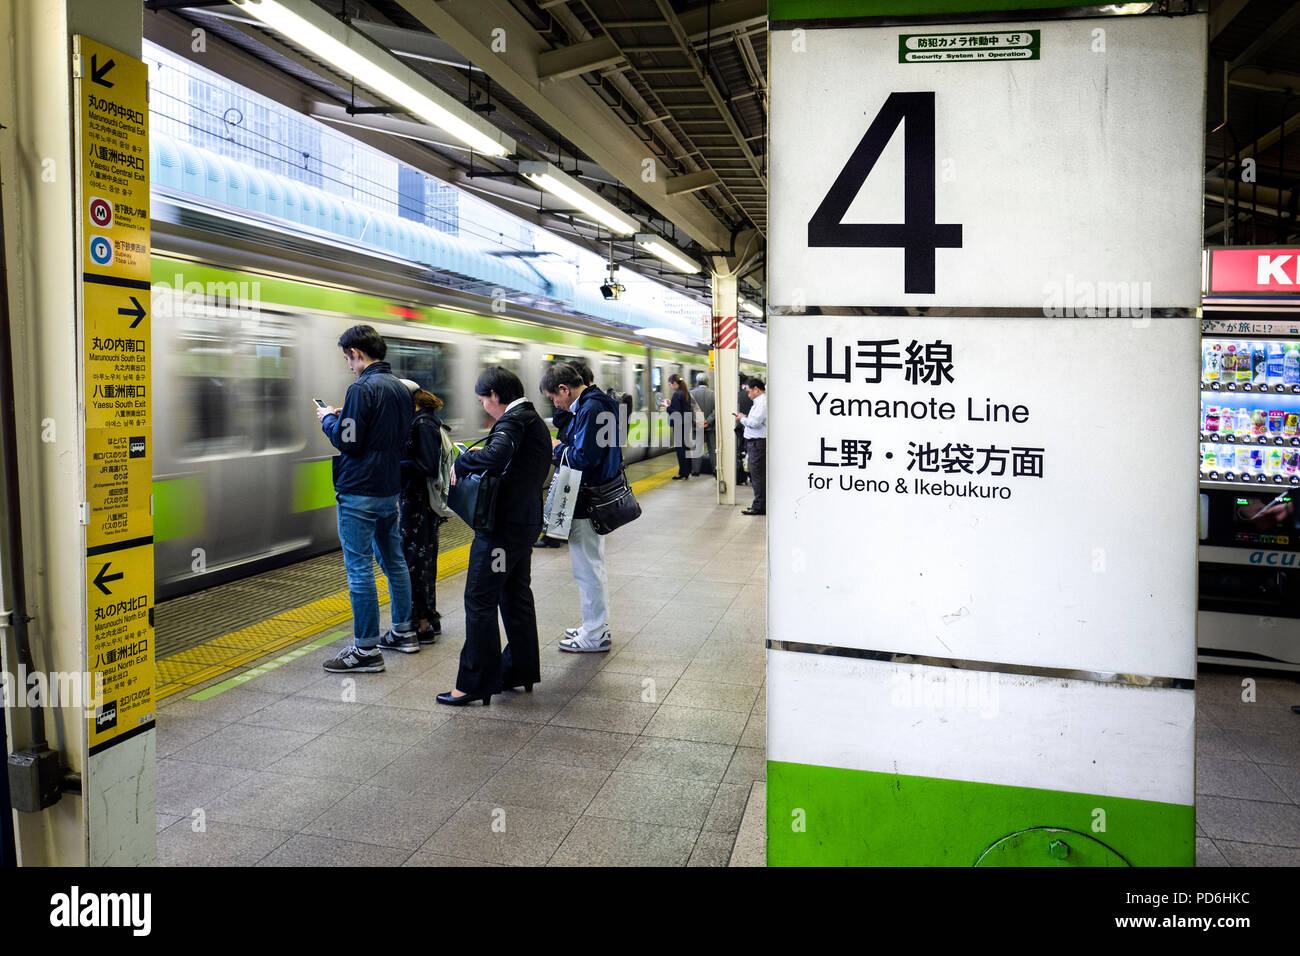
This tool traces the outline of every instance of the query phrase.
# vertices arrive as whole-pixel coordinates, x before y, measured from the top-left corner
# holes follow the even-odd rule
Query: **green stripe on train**
[[[769,0],[769,21],[834,20],[889,16],[930,15],[982,12],[996,12],[1084,6],[1083,0]]]
[[[204,531],[206,523],[204,504],[203,479],[198,477],[189,477],[156,481],[152,483],[154,514],[154,541],[159,542],[197,535]]]
[[[983,865],[1061,866],[1193,866],[1195,858],[1195,818],[1193,806],[1086,794],[769,761],[767,765],[767,861],[771,866],[973,866],[982,859]],[[1066,844],[1064,858],[1054,858],[1048,847],[1054,842]],[[1045,833],[1039,828],[1058,828],[1068,833]]]
[[[259,305],[309,309],[363,317],[376,321],[407,322],[390,312],[394,302],[374,296],[293,280],[228,270],[154,255],[151,262],[151,279],[154,284],[182,291],[193,282],[207,290],[210,284],[224,296],[233,299],[255,295]],[[644,347],[610,338],[572,331],[552,329],[529,322],[499,318],[452,309],[418,307],[413,310],[425,323],[448,329],[480,334],[519,338],[560,346],[617,352],[636,356],[645,354]],[[685,363],[699,363],[703,355],[656,350],[656,354]]]
[[[293,475],[292,510],[296,513],[334,506],[336,502],[333,480],[331,458],[320,461],[295,463]]]

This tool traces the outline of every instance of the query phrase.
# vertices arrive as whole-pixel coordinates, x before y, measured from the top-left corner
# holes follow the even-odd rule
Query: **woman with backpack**
[[[400,533],[412,590],[412,622],[417,625],[417,636],[420,644],[434,644],[441,631],[440,616],[436,608],[436,591],[439,527],[448,518],[439,514],[439,505],[445,511],[445,499],[448,489],[440,487],[444,452],[443,431],[448,428],[435,413],[444,405],[441,400],[411,380],[402,381],[412,391],[415,409],[401,463],[401,490],[399,494]]]

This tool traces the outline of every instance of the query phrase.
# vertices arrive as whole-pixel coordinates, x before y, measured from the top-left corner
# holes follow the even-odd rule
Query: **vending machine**
[[[1198,644],[1200,660],[1300,671],[1300,275],[1300,249],[1250,247],[1207,250],[1202,324],[1200,436],[1200,515]]]

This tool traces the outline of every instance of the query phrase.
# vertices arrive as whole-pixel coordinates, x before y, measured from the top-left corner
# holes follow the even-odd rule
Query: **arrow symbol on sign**
[[[136,297],[132,296],[129,298],[134,307],[133,309],[121,308],[117,310],[120,315],[134,316],[135,317],[129,328],[134,329],[144,317],[146,313]]]
[[[106,587],[106,583],[124,578],[124,572],[119,572],[111,575],[106,573],[111,566],[111,562],[107,562],[100,570],[94,579],[93,583],[106,595],[111,595],[111,591]]]
[[[94,83],[110,88],[114,86],[114,83],[105,79],[106,74],[115,66],[115,61],[110,58],[101,69],[97,62],[97,54],[92,54],[91,69],[91,78]]]

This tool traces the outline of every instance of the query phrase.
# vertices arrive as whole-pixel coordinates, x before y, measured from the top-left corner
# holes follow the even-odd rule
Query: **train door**
[[[200,577],[307,545],[293,524],[293,456],[302,448],[311,403],[298,379],[298,346],[295,326],[283,318],[262,312],[253,320],[237,311],[185,304],[172,318],[172,331],[153,381],[167,383],[167,398],[161,402],[166,460],[155,479],[155,525],[157,578],[160,597],[191,589],[181,582],[209,584],[218,579]]]

